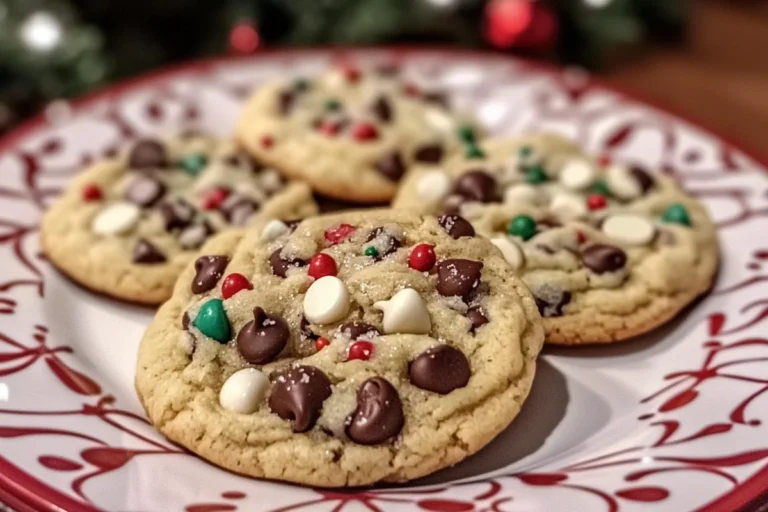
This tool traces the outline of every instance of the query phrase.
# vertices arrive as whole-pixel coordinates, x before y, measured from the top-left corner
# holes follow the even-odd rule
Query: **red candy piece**
[[[85,201],[96,201],[102,199],[103,195],[101,188],[95,184],[91,183],[84,186],[82,190],[82,196]]]
[[[327,338],[323,337],[319,337],[315,342],[315,346],[317,351],[321,350],[330,344],[330,342]]]
[[[318,279],[325,276],[335,276],[337,273],[337,266],[333,257],[324,253],[318,253],[310,259],[308,274],[315,279]]]
[[[230,194],[230,190],[226,188],[220,187],[216,187],[209,192],[205,197],[203,203],[203,208],[206,210],[213,210],[218,208]]]
[[[436,261],[436,255],[432,245],[426,244],[420,244],[414,247],[409,257],[409,266],[414,269],[423,272],[429,271],[434,265]]]
[[[267,148],[271,148],[274,144],[274,138],[268,135],[266,135],[261,138],[260,142],[262,147]]]
[[[610,156],[606,154],[602,154],[598,159],[598,164],[603,167],[605,167],[611,164],[612,160]]]
[[[343,68],[343,73],[345,77],[348,82],[354,83],[358,82],[361,77],[361,73],[359,69],[350,65],[348,65]]]
[[[587,202],[587,207],[591,210],[598,210],[606,207],[607,203],[606,198],[599,194],[592,194],[587,197],[586,204]]]
[[[359,340],[349,346],[348,355],[347,361],[354,360],[369,360],[373,354],[374,350],[374,346],[372,342],[363,340]]]
[[[577,239],[577,240],[579,244],[583,244],[586,240],[586,236],[582,231],[578,230],[576,231]]]
[[[318,130],[328,137],[332,137],[337,135],[339,131],[339,125],[336,123],[325,121],[318,125]]]
[[[228,299],[240,291],[245,289],[252,290],[253,286],[246,277],[239,273],[231,273],[223,280],[221,291],[224,299]]]
[[[354,226],[347,224],[341,224],[337,226],[326,230],[324,235],[326,240],[331,243],[329,245],[335,245],[342,242],[348,238],[356,229]]]
[[[352,131],[352,135],[355,140],[362,141],[366,141],[373,140],[378,138],[378,132],[376,128],[373,124],[364,122],[358,124],[354,127]]]
[[[411,83],[407,83],[409,84],[405,84],[403,88],[403,92],[408,96],[412,97],[416,97],[420,95],[420,91],[418,87]]]

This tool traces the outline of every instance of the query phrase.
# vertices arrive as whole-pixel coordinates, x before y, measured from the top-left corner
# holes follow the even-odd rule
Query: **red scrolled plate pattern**
[[[501,56],[436,50],[392,49],[388,50],[267,52],[248,60],[218,60],[187,65],[120,85],[35,119],[0,142],[0,499],[20,510],[120,511],[179,510],[198,512],[249,510],[299,511],[382,510],[474,511],[577,510],[731,510],[758,496],[768,481],[768,247],[765,228],[768,214],[768,166],[714,135],[647,105],[611,91],[574,72],[545,69]],[[672,176],[707,204],[718,226],[724,261],[714,291],[672,324],[633,342],[613,347],[545,350],[531,397],[518,420],[487,449],[461,465],[410,485],[345,491],[313,489],[249,480],[218,470],[165,441],[146,423],[132,389],[133,360],[138,340],[151,313],[84,292],[52,272],[39,251],[38,224],[41,213],[79,168],[141,135],[199,128],[225,135],[234,124],[238,108],[253,86],[276,75],[312,73],[337,60],[396,60],[416,84],[448,88],[457,106],[474,108],[493,132],[552,131],[574,138],[587,149],[613,159],[640,163]]]

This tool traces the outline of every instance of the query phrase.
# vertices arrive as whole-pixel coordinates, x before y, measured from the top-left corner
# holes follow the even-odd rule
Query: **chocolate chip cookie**
[[[680,310],[711,287],[717,269],[718,249],[714,227],[702,205],[677,187],[671,179],[634,165],[600,162],[584,154],[578,146],[557,137],[531,136],[513,140],[487,140],[480,146],[484,158],[469,160],[458,154],[439,166],[416,168],[403,185],[392,206],[422,213],[440,214],[441,223],[457,240],[477,232],[488,237],[510,264],[516,268],[533,293],[544,321],[547,343],[576,344],[619,341],[648,331],[673,318]]]
[[[400,179],[413,162],[439,163],[449,152],[463,149],[467,153],[473,151],[476,128],[452,112],[445,96],[438,91],[422,89],[402,78],[391,68],[364,71],[348,66],[334,69],[314,78],[300,77],[288,82],[282,81],[261,86],[244,109],[237,131],[239,142],[255,156],[290,177],[307,181],[320,194],[338,199],[363,203],[381,203],[390,201],[396,192]]]
[[[458,462],[483,447],[516,416],[529,391],[544,333],[533,297],[501,255],[482,237],[453,238],[434,218],[401,211],[381,210],[319,216],[297,224],[275,219],[255,224],[246,234],[226,233],[210,241],[196,262],[183,272],[173,296],[160,310],[141,343],[136,380],[137,391],[151,421],[164,435],[220,466],[247,475],[320,486],[351,486],[414,479]]]
[[[100,161],[79,175],[64,194],[45,214],[41,229],[42,245],[50,261],[72,279],[89,288],[123,300],[147,304],[159,304],[168,298],[178,275],[210,236],[223,230],[244,227],[262,212],[298,217],[317,211],[308,186],[286,181],[277,173],[236,148],[233,144],[202,135],[190,135],[164,141],[152,139],[139,140],[121,156]]]

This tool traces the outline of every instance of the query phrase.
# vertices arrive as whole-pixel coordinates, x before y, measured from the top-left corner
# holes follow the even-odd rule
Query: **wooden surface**
[[[768,0],[691,0],[691,22],[688,40],[685,46],[668,49],[650,50],[643,56],[618,67],[603,75],[602,79],[606,82],[650,100],[662,107],[667,106],[727,136],[757,156],[768,160]]]

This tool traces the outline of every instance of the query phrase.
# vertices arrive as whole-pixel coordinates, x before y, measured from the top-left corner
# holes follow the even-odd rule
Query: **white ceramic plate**
[[[0,498],[20,510],[113,511],[359,511],[363,510],[501,511],[732,510],[757,497],[768,481],[768,185],[765,166],[719,138],[680,119],[606,89],[573,72],[543,69],[502,56],[427,50],[363,50],[344,53],[344,59],[397,59],[414,82],[446,87],[459,107],[473,108],[495,134],[547,129],[575,138],[588,150],[669,173],[705,202],[718,224],[724,259],[716,289],[671,324],[637,340],[609,347],[544,350],[529,401],[515,422],[482,452],[457,466],[408,485],[344,491],[321,490],[246,479],[215,468],[168,443],[145,422],[132,385],[137,344],[153,312],[106,299],[78,288],[54,272],[40,255],[37,230],[40,215],[81,166],[141,134],[164,133],[197,127],[226,136],[248,91],[263,80],[287,74],[312,74],[329,65],[340,53],[320,50],[265,53],[249,60],[224,60],[187,65],[114,87],[30,122],[1,142],[0,165]]]

